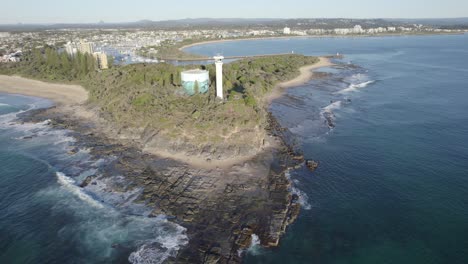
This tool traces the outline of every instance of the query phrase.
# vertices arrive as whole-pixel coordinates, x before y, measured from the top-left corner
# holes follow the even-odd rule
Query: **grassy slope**
[[[211,85],[209,93],[195,96],[184,96],[180,84],[180,72],[184,68],[166,64],[137,64],[117,67],[101,72],[91,72],[85,75],[70,76],[68,72],[60,72],[48,66],[31,60],[10,67],[0,66],[0,73],[9,74],[17,74],[27,77],[48,81],[71,82],[80,84],[90,91],[89,103],[99,107],[104,117],[121,127],[134,129],[158,131],[159,135],[171,140],[180,140],[198,147],[218,145],[226,147],[230,145],[259,146],[266,124],[266,106],[262,98],[280,82],[291,79],[299,75],[299,67],[317,62],[318,58],[297,55],[280,56],[241,60],[225,65],[224,70],[225,93],[228,97],[225,102],[217,101],[214,92],[214,65],[205,66],[210,72]]]

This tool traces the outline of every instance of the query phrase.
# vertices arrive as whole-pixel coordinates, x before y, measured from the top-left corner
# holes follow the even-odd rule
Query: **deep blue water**
[[[305,85],[288,90],[287,94],[273,103],[271,108],[282,124],[289,128],[305,153],[305,157],[320,161],[320,167],[313,174],[305,169],[290,172],[296,188],[302,195],[305,205],[297,222],[290,227],[277,249],[255,249],[246,257],[246,263],[421,263],[468,263],[468,35],[424,36],[357,38],[327,38],[276,40],[260,40],[211,44],[189,48],[191,52],[209,55],[220,53],[227,55],[239,55],[281,53],[292,51],[308,55],[334,54],[338,52],[346,56],[340,63],[351,62],[359,68],[330,68],[321,70],[331,73],[330,77],[314,80]],[[325,115],[333,120],[335,127],[331,130],[325,122]]]

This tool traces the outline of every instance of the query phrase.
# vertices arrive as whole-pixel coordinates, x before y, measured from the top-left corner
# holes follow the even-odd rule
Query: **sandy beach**
[[[78,85],[58,84],[39,81],[16,76],[12,76],[0,75],[0,92],[19,94],[44,98],[49,99],[57,103],[57,104],[66,105],[82,104],[88,99],[88,92],[82,87]]]
[[[184,49],[196,46],[208,44],[221,43],[227,42],[242,41],[266,40],[277,39],[281,39],[300,38],[304,38],[313,37],[311,36],[277,36],[273,37],[263,37],[247,38],[227,39],[211,40],[198,42],[191,44],[185,45],[179,48],[179,50],[183,51]]]
[[[334,64],[328,58],[324,57],[319,57],[319,62],[311,65],[304,66],[300,68],[300,75],[293,79],[285,82],[279,83],[277,86],[265,99],[267,103],[271,103],[271,101],[280,97],[281,97],[285,90],[289,88],[301,85],[306,83],[314,78],[314,70],[325,67],[333,66]]]

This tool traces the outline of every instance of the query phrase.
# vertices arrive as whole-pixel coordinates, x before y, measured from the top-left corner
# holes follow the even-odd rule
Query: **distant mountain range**
[[[468,17],[464,17],[466,18],[449,18],[423,19],[387,19],[385,20],[391,21],[395,21],[405,23],[410,23],[427,25],[442,26],[466,25],[468,25]]]
[[[318,26],[327,28],[334,27],[351,27],[357,24],[365,26],[392,26],[410,24],[420,24],[434,26],[445,26],[443,27],[457,26],[468,27],[468,17],[466,18],[428,19],[352,19],[342,18],[318,19],[310,18],[292,19],[270,18],[257,18],[253,19],[235,18],[191,18],[175,20],[154,21],[150,20],[142,20],[134,22],[112,23],[106,23],[102,21],[95,23],[72,23],[42,24],[18,24],[0,25],[0,31],[29,31],[53,29],[76,29],[80,28],[89,29],[105,29],[116,28],[133,29],[137,28],[156,29],[174,29],[207,28],[205,29],[220,28],[251,27],[280,27],[284,26],[299,27],[311,27]]]

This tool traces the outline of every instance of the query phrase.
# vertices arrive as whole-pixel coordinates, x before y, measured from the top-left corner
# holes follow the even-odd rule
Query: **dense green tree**
[[[194,90],[195,94],[199,94],[200,92],[199,84],[197,80],[196,80],[194,84]]]

